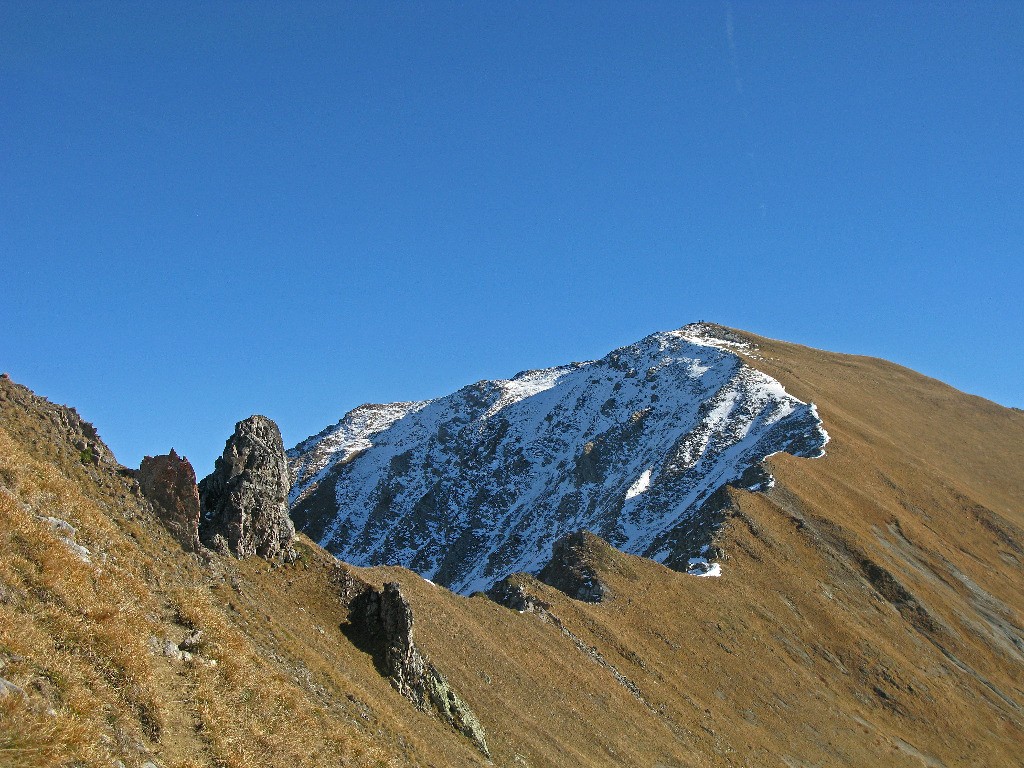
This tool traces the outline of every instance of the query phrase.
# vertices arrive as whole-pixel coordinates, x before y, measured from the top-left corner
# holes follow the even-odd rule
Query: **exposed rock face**
[[[377,662],[396,690],[422,711],[431,711],[469,739],[485,756],[489,756],[484,730],[475,715],[454,691],[444,677],[423,654],[414,643],[414,621],[411,607],[402,595],[398,583],[386,583],[381,592],[369,587],[351,603],[351,621],[367,643]]]
[[[610,595],[610,591],[606,584],[601,581],[593,565],[593,560],[600,555],[600,547],[608,547],[607,543],[585,530],[565,536],[554,543],[551,561],[536,575],[539,580],[578,600],[595,603],[607,599]]]
[[[236,424],[234,435],[228,439],[222,457],[217,459],[214,471],[201,482],[198,487],[201,505],[200,537],[205,545],[222,552],[229,551],[240,558],[256,555],[269,559],[280,557],[289,562],[296,557],[292,544],[295,533],[286,502],[289,486],[287,464],[280,431],[272,420],[264,416],[254,415]]]
[[[544,613],[550,611],[552,605],[529,592],[522,582],[523,574],[513,574],[495,583],[486,593],[489,598],[499,604],[520,612]]]
[[[200,499],[194,471],[188,459],[180,456],[172,449],[169,454],[143,458],[137,477],[139,484],[144,495],[152,504],[160,520],[187,551],[198,551],[200,547],[199,531]]]

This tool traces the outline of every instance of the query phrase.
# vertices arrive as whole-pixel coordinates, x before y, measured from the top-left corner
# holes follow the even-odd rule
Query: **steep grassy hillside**
[[[724,553],[722,578],[690,577],[587,539],[583,555],[611,597],[598,604],[579,602],[527,575],[511,577],[520,595],[531,596],[517,612],[480,595],[462,598],[401,568],[354,569],[340,564],[306,539],[293,565],[184,554],[114,463],[76,446],[84,434],[54,407],[0,380],[0,676],[16,687],[0,698],[0,765],[139,765],[147,759],[161,766],[484,765],[488,761],[466,738],[398,694],[348,622],[353,580],[398,582],[414,614],[416,643],[476,715],[486,732],[493,764],[503,766],[1014,766],[1024,750],[1024,416],[883,361],[833,354],[750,336],[749,364],[780,380],[795,397],[815,403],[832,439],[824,459],[808,460],[780,454],[768,459],[778,484],[765,493],[731,490],[728,519],[715,545]],[[193,649],[187,661],[175,656],[179,644]],[[76,527],[73,535],[48,516]]]
[[[387,764],[387,752],[371,743],[388,741],[351,712],[325,706],[299,676],[299,659],[269,656],[234,606],[240,580],[235,561],[186,555],[156,520],[133,479],[121,472],[89,425],[81,422],[72,410],[54,406],[6,379],[0,379],[0,678],[0,766],[117,765],[137,766],[149,760],[164,766],[251,766],[262,765]],[[186,659],[177,646],[198,629],[203,630]],[[78,447],[88,437],[93,446]]]

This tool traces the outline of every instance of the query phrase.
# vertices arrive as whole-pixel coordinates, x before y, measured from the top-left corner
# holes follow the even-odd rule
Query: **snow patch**
[[[711,563],[704,557],[696,557],[688,559],[687,573],[699,577],[717,577],[721,576],[722,570],[720,563]],[[705,547],[702,551],[707,551]]]
[[[624,497],[629,500],[645,492],[649,489],[651,482],[651,469],[647,468],[640,476],[628,489]]]

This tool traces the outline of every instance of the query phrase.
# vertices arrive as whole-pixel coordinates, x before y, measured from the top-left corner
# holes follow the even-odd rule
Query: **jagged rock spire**
[[[269,559],[280,557],[287,561],[294,559],[295,553],[292,544],[295,533],[286,502],[289,488],[288,468],[280,431],[274,421],[262,415],[254,415],[236,424],[234,434],[228,439],[222,456],[216,460],[214,472],[200,482],[199,487],[202,514],[200,533],[204,545],[225,553],[229,551],[240,558],[256,555]]]

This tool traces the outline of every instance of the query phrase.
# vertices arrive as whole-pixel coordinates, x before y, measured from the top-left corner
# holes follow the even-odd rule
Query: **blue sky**
[[[43,395],[78,407],[127,465],[175,446],[205,476],[236,421],[258,411],[277,420],[290,446],[361,402],[434,398],[473,381],[600,355],[654,331],[704,319],[826,349],[885,357],[1006,405],[1024,406],[1020,345],[1024,299],[1024,3],[762,2],[49,3],[0,1],[0,298],[3,308],[0,368]]]

